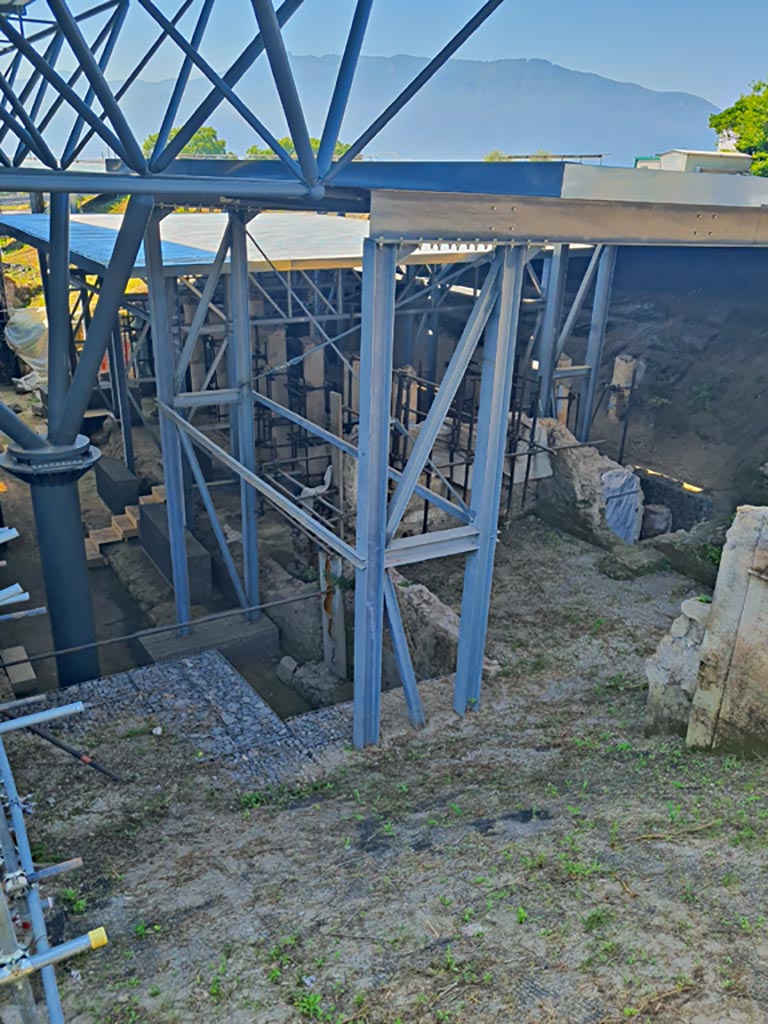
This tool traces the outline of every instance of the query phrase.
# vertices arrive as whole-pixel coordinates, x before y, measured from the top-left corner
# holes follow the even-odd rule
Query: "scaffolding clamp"
[[[30,884],[28,878],[23,869],[18,870],[6,873],[3,879],[3,887],[7,896],[14,899],[25,896],[29,892]]]

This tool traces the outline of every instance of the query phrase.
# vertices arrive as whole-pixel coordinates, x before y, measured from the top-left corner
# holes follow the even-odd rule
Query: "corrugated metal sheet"
[[[304,213],[268,213],[257,216],[249,225],[249,231],[263,252],[249,238],[247,255],[253,271],[270,270],[270,262],[280,269],[317,269],[322,267],[353,266],[361,263],[363,242],[368,233],[368,220]],[[183,274],[209,265],[213,260],[226,224],[226,215],[222,213],[171,214],[160,223],[165,270]],[[71,221],[70,240],[73,261],[87,270],[101,269],[109,263],[122,217],[117,214],[74,214]],[[0,214],[0,230],[31,244],[47,247],[49,239],[49,219],[47,214]],[[140,249],[135,266],[138,273],[145,267],[143,249]]]
[[[248,258],[252,272],[267,272],[273,266],[282,271],[361,266],[363,243],[369,232],[369,221],[365,219],[306,213],[266,213],[256,216],[247,227],[254,240],[248,240]],[[181,275],[205,270],[213,261],[226,224],[226,213],[200,213],[196,214],[171,214],[161,221],[161,237],[166,273]],[[118,214],[72,214],[70,240],[73,263],[91,273],[100,273],[109,264],[122,217]],[[29,244],[46,249],[49,241],[49,219],[47,214],[0,214],[0,231]],[[425,246],[403,261],[438,263],[461,261],[476,254],[477,246]],[[143,247],[139,252],[135,265],[137,276],[141,276],[145,265]]]

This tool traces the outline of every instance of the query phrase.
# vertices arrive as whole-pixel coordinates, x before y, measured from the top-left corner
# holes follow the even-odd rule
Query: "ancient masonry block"
[[[656,652],[646,663],[646,674],[649,684],[646,728],[649,733],[669,733],[685,735],[688,725],[691,704],[696,688],[699,669],[701,647],[711,606],[695,598],[683,602],[680,615],[673,621],[669,633],[662,639]]]

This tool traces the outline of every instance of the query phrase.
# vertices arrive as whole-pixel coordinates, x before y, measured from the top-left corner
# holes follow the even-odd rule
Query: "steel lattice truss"
[[[302,6],[302,0],[284,0],[275,8],[270,0],[242,0],[235,12],[232,0],[181,0],[180,5],[151,0],[111,0],[88,7],[64,0],[36,0],[23,15],[0,3],[0,33],[8,43],[0,52],[0,166],[18,168],[30,155],[52,170],[68,170],[96,138],[119,158],[126,169],[144,177],[164,175],[199,129],[224,105],[233,109],[253,132],[253,141],[271,151],[277,160],[275,178],[281,179],[277,194],[322,198],[323,190],[375,139],[385,126],[504,0],[488,0],[382,112],[377,115],[338,161],[333,157],[354,83],[355,73],[374,0],[357,0],[322,130],[320,148],[315,154],[282,31]],[[147,157],[124,110],[133,86],[149,66],[160,60],[167,78],[175,73],[176,81],[167,105],[157,111],[156,142]],[[292,154],[239,92],[247,74],[258,59],[267,60],[293,146]],[[234,61],[219,69],[206,57],[207,41],[226,25],[232,38],[248,39]],[[177,125],[192,76],[203,77],[210,87],[204,99]],[[110,82],[111,67],[132,67],[119,86]]]

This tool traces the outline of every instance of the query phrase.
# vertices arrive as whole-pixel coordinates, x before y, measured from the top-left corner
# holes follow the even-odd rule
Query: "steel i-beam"
[[[361,344],[360,351],[360,417],[359,436],[357,532],[356,548],[363,565],[356,570],[354,640],[354,688],[353,741],[356,748],[376,743],[379,738],[385,572],[385,553],[388,481],[397,246],[366,239],[364,243]]]
[[[486,331],[483,353],[480,398],[477,422],[477,445],[472,479],[471,508],[473,523],[479,533],[477,550],[467,555],[462,603],[454,698],[454,708],[460,715],[479,704],[498,522],[499,508],[514,368],[520,304],[524,274],[525,246],[505,248],[497,304]]]
[[[78,486],[78,479],[93,466],[100,456],[99,450],[91,446],[85,436],[78,436],[73,444],[62,447],[47,445],[31,449],[12,444],[0,458],[0,466],[30,485],[38,544],[54,647],[59,650],[94,644],[95,636],[88,570],[86,560]],[[59,684],[63,687],[98,677],[100,673],[98,653],[94,646],[84,650],[56,656]]]
[[[606,245],[603,249],[597,274],[590,330],[585,361],[589,368],[589,373],[579,406],[576,435],[580,442],[587,442],[589,438],[607,323],[616,261],[617,247],[612,245]]]

